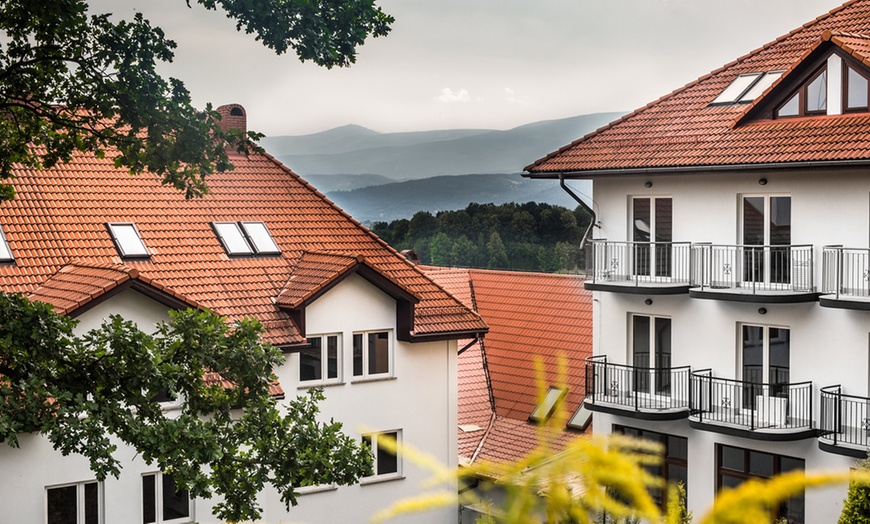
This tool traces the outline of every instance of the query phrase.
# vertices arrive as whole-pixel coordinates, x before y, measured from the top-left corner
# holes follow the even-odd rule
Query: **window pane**
[[[332,336],[327,337],[327,379],[333,379],[338,378],[339,365],[338,352],[338,336]]]
[[[47,490],[47,520],[48,524],[76,524],[77,516],[77,486],[73,485],[58,488],[54,488]]]
[[[757,196],[759,197],[743,197],[743,244],[748,245],[764,245],[765,235],[764,236],[765,222],[765,197]]]
[[[2,228],[0,228],[0,261],[10,261],[14,259],[10,249],[7,241],[3,232]]]
[[[135,227],[131,224],[111,224],[110,227],[113,235],[120,248],[122,256],[147,256],[148,252]]]
[[[99,524],[99,508],[98,485],[95,481],[84,485],[84,500],[85,524]]]
[[[847,90],[847,109],[868,108],[868,79],[853,69],[848,67]]]
[[[280,253],[280,250],[263,222],[244,222],[241,224],[257,253],[266,254],[274,253],[275,254]]]
[[[635,198],[633,201],[633,242],[647,243],[651,241],[652,237],[651,199],[647,198]],[[650,275],[650,261],[651,257],[650,246],[644,244],[634,245],[635,252],[634,269],[634,274],[643,276]]]
[[[759,96],[782,75],[782,71],[772,71],[774,72],[769,72],[761,79],[748,91],[740,98],[740,101],[745,102],[750,102],[754,100]]]
[[[672,198],[655,198],[655,211],[654,238],[655,242],[665,243],[662,245],[657,245],[655,249],[655,271],[657,276],[670,276],[671,262],[671,248],[670,244],[673,240],[672,229]]]
[[[635,391],[649,392],[649,371],[647,371],[651,366],[651,351],[650,328],[651,318],[646,316],[637,315],[632,317],[633,321],[632,362],[634,367],[637,368],[634,373],[634,382],[633,386]]]
[[[219,223],[215,222],[213,224],[224,246],[228,253],[233,255],[248,254],[253,254],[253,251],[245,239],[237,223],[231,222]]]
[[[824,70],[811,82],[807,85],[806,92],[807,99],[806,102],[806,111],[811,112],[826,111],[827,84],[826,80],[828,71]]]
[[[174,479],[171,475],[163,474],[163,519],[166,520],[181,518],[189,516],[189,503],[188,492],[185,490],[178,490]]]
[[[722,488],[735,488],[741,485],[744,479],[725,475],[720,476],[720,481]]]
[[[743,372],[742,381],[758,384],[764,383],[763,364],[764,349],[763,332],[762,326],[753,326],[743,325],[743,337],[742,360]]]
[[[145,524],[153,523],[156,522],[156,487],[155,485],[156,475],[146,475],[142,477],[143,509],[143,520]]]
[[[770,245],[791,245],[791,197],[770,197]]]
[[[385,436],[395,441],[399,438],[397,432],[388,432],[378,436],[377,465],[377,474],[380,475],[394,473],[398,473],[398,459],[395,454],[381,446],[381,438]]]
[[[790,353],[790,333],[789,329],[779,328],[769,328],[769,360],[770,364],[769,377],[770,384],[785,384],[789,383],[790,377],[789,367]],[[787,396],[787,391],[781,392]]]
[[[675,436],[668,436],[668,444],[667,457],[669,458],[687,461],[688,457],[687,444],[687,438]]]
[[[749,451],[749,472],[751,475],[769,478],[773,476],[775,472],[774,467],[774,456],[769,454],[753,451]]]
[[[320,380],[322,377],[322,341],[321,337],[314,337],[309,340],[310,347],[302,349],[299,354],[300,362],[300,381]]]
[[[379,374],[384,374],[389,373],[389,340],[387,332],[368,333],[368,365],[368,372],[370,375]]]
[[[745,457],[743,449],[723,445],[720,448],[720,453],[721,467],[723,468],[741,472],[745,472]]]
[[[799,94],[796,93],[777,111],[777,116],[781,117],[796,116],[799,114]]]
[[[711,103],[724,103],[735,102],[748,87],[762,75],[762,73],[753,73],[739,76]]]
[[[657,368],[655,379],[655,383],[656,392],[662,394],[670,394],[671,340],[671,319],[665,318],[655,318],[655,368]]]
[[[363,338],[362,334],[353,334],[353,376],[361,376],[363,373]]]

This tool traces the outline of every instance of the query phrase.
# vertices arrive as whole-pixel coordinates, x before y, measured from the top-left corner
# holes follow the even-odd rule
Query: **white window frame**
[[[771,359],[770,351],[771,343],[770,329],[774,329],[787,330],[791,336],[791,330],[790,326],[762,324],[751,322],[738,322],[737,367],[737,375],[742,382],[746,380],[743,374],[744,364],[743,358],[744,348],[743,333],[744,327],[762,328],[762,362],[761,375],[766,378],[761,382],[768,385],[769,381],[768,378],[770,373]],[[788,367],[790,375],[792,366],[791,357],[791,340],[789,337],[789,365]]]
[[[671,366],[667,369],[673,370],[673,322],[672,317],[662,315],[658,315],[635,313],[629,313],[629,338],[627,352],[628,350],[628,361],[632,367],[638,367],[634,361],[635,333],[635,318],[642,317],[649,319],[649,330],[648,334],[649,346],[648,350],[649,356],[649,365],[645,368],[650,370],[647,380],[647,386],[646,390],[638,390],[637,393],[644,395],[648,395],[669,398],[674,395],[672,376],[668,377],[669,385],[669,392],[662,392],[658,390],[656,381],[655,364],[660,352],[656,338],[656,321],[660,319],[669,321],[671,332],[670,348]],[[634,391],[634,384],[630,384],[631,391]]]
[[[257,255],[280,255],[281,251],[265,223],[261,221],[243,221],[239,223],[244,234],[249,244]]]
[[[299,372],[297,375],[299,387],[309,387],[321,385],[335,384],[339,384],[343,383],[343,340],[342,333],[327,333],[312,335],[307,337],[308,340],[317,339],[321,339],[320,351],[321,375],[320,379],[303,380],[301,376],[302,356],[301,350],[298,356],[299,362]],[[336,337],[336,359],[337,377],[328,377],[329,366],[328,365],[328,341],[330,337]]]
[[[227,255],[235,257],[242,256],[281,256],[281,251],[265,223],[261,221],[216,221],[211,223],[213,229]],[[233,244],[243,244],[235,248],[231,247],[227,233],[233,236]]]
[[[155,520],[144,524],[177,524],[194,522],[195,518],[194,511],[195,507],[192,499],[188,491],[188,516],[174,519],[163,519],[163,483],[164,473],[157,471],[142,473],[140,483],[141,502],[140,515],[144,519],[144,512],[145,504],[144,495],[141,491],[144,479],[150,476],[154,476],[155,496],[154,502],[155,512]]]
[[[361,373],[357,374],[354,369],[352,372],[353,381],[359,381],[383,379],[394,377],[395,367],[394,350],[395,352],[395,340],[393,330],[389,329],[375,329],[377,330],[357,331],[353,332],[351,342],[351,357],[352,365],[354,365],[356,344],[355,340],[356,336],[361,336],[363,345],[362,352],[362,360]],[[388,345],[387,355],[388,361],[388,371],[384,373],[369,373],[370,360],[369,358],[370,348],[368,344],[368,335],[386,333]]]
[[[97,522],[101,524],[104,522],[104,504],[103,483],[93,479],[91,480],[47,486],[45,488],[44,506],[45,518],[44,522],[48,523],[49,511],[49,499],[48,494],[50,490],[66,488],[73,486],[76,488],[76,522],[81,524],[85,522],[85,486],[91,484],[96,484],[97,488],[97,514],[98,512]]]
[[[403,440],[402,429],[394,429],[362,434],[362,441],[369,441],[373,457],[372,470],[372,475],[364,477],[360,480],[361,485],[400,479],[404,478],[402,472],[403,467],[402,454],[402,444]],[[395,438],[397,446],[396,461],[396,471],[378,474],[378,457],[379,453],[378,440],[383,435],[395,434]],[[385,454],[388,451],[384,450]]]
[[[745,210],[747,198],[764,198],[763,223],[763,243],[758,246],[771,246],[771,228],[772,198],[788,198],[790,207],[793,203],[792,195],[788,193],[747,193],[739,195],[738,208],[738,245],[749,246],[744,243],[745,235]],[[770,286],[777,286],[772,281],[772,257],[770,249],[765,249],[762,254],[762,261],[764,268],[760,283]],[[745,258],[737,259],[737,264],[741,282],[744,287],[752,286],[752,281],[744,279],[748,271],[745,267]],[[793,282],[792,268],[790,268],[789,283],[780,284],[785,288]],[[792,207],[789,225],[790,229],[794,225],[793,220],[794,216]],[[792,234],[789,245],[782,245],[783,248],[794,245],[794,239]]]
[[[106,224],[113,242],[122,258],[150,258],[150,253],[141,236],[135,224],[131,222],[118,222]],[[121,229],[131,228],[133,236],[125,235],[121,235]],[[130,245],[128,242],[134,242]]]
[[[559,388],[550,386],[544,396],[530,415],[529,418],[532,422],[540,423],[548,421],[554,413],[557,402],[565,398],[568,392],[567,388]]]
[[[645,276],[649,276],[658,280],[669,279],[674,272],[673,233],[673,218],[674,214],[673,203],[673,195],[632,195],[629,200],[629,224],[628,237],[632,244],[642,241],[635,240],[635,231],[638,220],[635,215],[635,202],[641,200],[649,200],[650,220],[648,226],[648,242],[650,246],[646,266],[642,268],[638,267],[636,255],[632,255],[628,262],[632,265],[632,275],[639,275],[638,271],[642,269],[648,272]],[[671,242],[661,243],[656,240],[656,233],[659,229],[656,210],[659,200],[670,200]],[[671,244],[665,248],[669,251],[669,263],[667,268],[667,275],[658,275],[658,268],[659,244]]]
[[[14,262],[14,256],[10,247],[4,231],[0,225],[0,263],[9,262]]]

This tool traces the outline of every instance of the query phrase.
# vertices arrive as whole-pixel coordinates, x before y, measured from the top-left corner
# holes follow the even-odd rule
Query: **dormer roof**
[[[786,168],[870,164],[870,112],[854,112],[783,118],[772,118],[772,107],[787,96],[803,78],[810,74],[812,65],[819,66],[826,55],[837,53],[862,68],[870,68],[870,0],[852,0],[760,48],[562,148],[526,167],[531,177],[552,178],[567,175],[576,178],[637,173],[751,168]],[[737,100],[733,103],[712,103],[739,76],[784,71],[754,100]]]

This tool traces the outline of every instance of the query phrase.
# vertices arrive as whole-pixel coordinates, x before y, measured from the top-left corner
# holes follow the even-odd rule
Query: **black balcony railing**
[[[735,291],[746,293],[789,292],[810,293],[814,291],[813,272],[813,245],[719,245],[698,243],[692,246],[692,284],[702,290]]]
[[[645,368],[608,363],[605,355],[586,358],[586,381],[587,389],[586,396],[587,402],[593,405],[600,404],[628,411],[652,413],[689,411],[689,380],[690,370],[689,366],[674,368]]]
[[[631,286],[680,285],[688,285],[690,277],[691,244],[687,242],[617,242],[605,240],[590,240],[591,256],[587,256],[587,281],[593,284],[606,284]]]
[[[824,246],[822,252],[822,278],[821,293],[835,295],[835,299],[846,298],[859,298],[870,299],[870,249],[846,248],[839,246]]]
[[[840,385],[824,387],[820,391],[820,439],[836,446],[850,446],[859,448],[864,454],[870,445],[870,398],[843,394]]]
[[[811,382],[791,383],[762,383],[713,377],[711,370],[702,370],[691,373],[691,418],[701,423],[726,426],[749,431],[766,430],[780,430],[803,431],[812,430],[813,390]]]

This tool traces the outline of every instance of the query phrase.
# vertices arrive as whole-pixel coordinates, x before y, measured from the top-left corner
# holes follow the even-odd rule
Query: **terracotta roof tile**
[[[675,168],[808,162],[870,160],[870,150],[865,146],[870,132],[870,113],[745,121],[740,118],[753,107],[745,104],[709,105],[738,75],[779,70],[788,71],[768,92],[775,90],[797,63],[822,44],[830,42],[870,67],[870,0],[852,0],[813,21],[584,137],[537,161],[525,169],[533,175],[550,176],[555,173],[568,172],[580,175],[585,171],[609,171],[618,172],[639,168]]]

